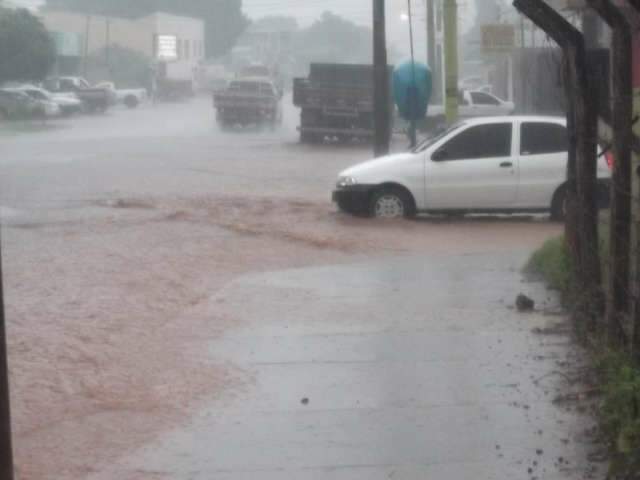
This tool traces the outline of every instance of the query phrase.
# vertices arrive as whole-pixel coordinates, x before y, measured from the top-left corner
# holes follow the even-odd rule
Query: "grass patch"
[[[572,268],[571,261],[567,247],[563,237],[558,237],[546,241],[541,248],[533,253],[525,268],[525,272],[541,276],[548,284],[551,287],[558,290],[564,294],[568,294],[571,284]]]
[[[629,356],[616,352],[609,352],[600,356],[597,363],[602,383],[603,399],[600,411],[601,425],[610,441],[612,456],[610,471],[612,477],[625,479],[640,478],[640,370]]]
[[[609,478],[624,479],[640,479],[640,366],[626,353],[607,350],[602,339],[592,338],[588,342],[594,357],[602,399],[598,413],[602,430],[605,434],[610,447],[611,459]],[[576,308],[579,297],[575,294],[572,282],[572,262],[563,236],[546,241],[542,247],[533,253],[525,268],[525,272],[541,276],[551,287],[561,291],[565,305],[572,309]],[[603,272],[606,278],[608,261],[608,243],[606,235],[602,235],[600,244]],[[575,323],[576,330],[581,332],[585,327]]]

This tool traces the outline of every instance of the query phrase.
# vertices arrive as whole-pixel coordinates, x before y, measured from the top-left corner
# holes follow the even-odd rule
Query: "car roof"
[[[498,116],[478,117],[470,119],[465,119],[461,121],[466,125],[477,125],[494,123],[517,122],[536,122],[553,123],[566,126],[566,118],[559,116],[524,115],[510,115],[506,116]]]
[[[29,98],[31,98],[27,93],[22,90],[15,88],[2,88],[1,90],[0,88],[0,93],[16,95],[23,96]]]
[[[11,90],[17,91],[36,90],[45,90],[37,86],[29,84],[23,84],[14,87],[10,87]]]

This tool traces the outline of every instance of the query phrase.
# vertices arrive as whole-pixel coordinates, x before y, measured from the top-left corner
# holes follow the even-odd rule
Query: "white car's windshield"
[[[438,130],[431,136],[425,139],[414,148],[411,150],[415,153],[417,153],[425,150],[449,134],[459,129],[465,125],[465,122],[459,122],[449,127],[445,127]]]

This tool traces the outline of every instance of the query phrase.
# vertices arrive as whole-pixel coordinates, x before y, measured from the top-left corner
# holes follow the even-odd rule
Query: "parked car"
[[[143,88],[129,89],[120,89],[116,88],[115,84],[111,82],[101,82],[93,86],[96,88],[103,88],[111,90],[115,95],[115,101],[119,104],[123,104],[130,109],[134,109],[138,107],[140,103],[144,102],[148,98],[147,90]]]
[[[565,120],[561,118],[529,116],[503,116],[462,121],[425,141],[412,151],[380,158],[357,165],[341,172],[332,198],[343,211],[380,217],[408,217],[420,212],[461,213],[474,213],[551,212],[552,217],[559,220],[564,217],[565,208],[568,137]],[[598,171],[601,206],[606,206],[610,170],[605,156],[599,156]]]
[[[57,109],[57,113],[53,113],[56,109],[51,109],[50,115],[58,114],[66,116],[81,112],[83,107],[82,101],[73,94],[54,94],[42,88],[32,85],[23,85],[16,88],[15,90],[21,91],[27,94],[36,100],[57,105]]]
[[[496,96],[485,91],[475,90],[464,90],[459,92],[459,118],[470,118],[482,116],[488,116],[509,115],[514,112],[515,106],[513,102],[503,100]],[[428,115],[431,119],[444,120],[445,110],[444,105],[431,105],[428,110]]]
[[[34,99],[25,93],[18,91],[6,89],[0,89],[0,122],[7,120],[27,119],[36,116],[39,112],[40,104]]]
[[[28,95],[35,103],[35,107],[32,116],[40,118],[56,117],[60,115],[60,107],[51,98],[45,97],[39,97],[32,95],[21,87],[5,87],[4,91],[11,91]]]
[[[116,93],[107,88],[99,88],[91,87],[87,81],[80,77],[54,77],[45,80],[44,87],[48,90],[55,93],[73,93],[83,102],[85,110],[89,112],[104,112],[112,105],[116,103]]]

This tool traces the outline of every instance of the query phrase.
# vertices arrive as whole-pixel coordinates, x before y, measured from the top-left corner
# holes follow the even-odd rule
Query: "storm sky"
[[[269,15],[286,15],[295,17],[302,27],[311,24],[325,11],[329,11],[345,17],[361,25],[371,25],[372,10],[371,10],[372,0],[243,0],[243,8],[247,15],[253,19]],[[398,51],[409,54],[409,32],[407,20],[402,18],[407,11],[407,0],[387,0],[387,18],[388,40]],[[412,5],[414,16],[413,20],[416,55],[421,57],[426,55],[425,10],[425,0],[412,0]],[[465,31],[475,19],[476,3],[484,0],[458,0],[459,10],[460,30]],[[40,0],[12,0],[13,3],[30,7],[36,7],[44,2]]]
[[[321,13],[328,10],[348,18],[357,23],[367,25],[371,23],[371,8],[372,0],[247,0],[243,0],[243,8],[250,17],[257,18],[268,15],[288,15],[295,16],[302,25],[310,24],[321,15]],[[397,19],[407,8],[407,0],[387,0],[389,20]],[[467,18],[472,19],[475,12],[474,0],[459,0],[461,11],[469,13],[460,16],[464,27],[467,22]],[[12,0],[12,3],[29,7],[36,7],[43,3],[43,0]],[[418,15],[423,14],[424,8],[424,0],[412,0],[412,5]]]

